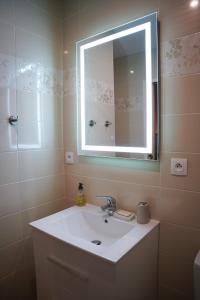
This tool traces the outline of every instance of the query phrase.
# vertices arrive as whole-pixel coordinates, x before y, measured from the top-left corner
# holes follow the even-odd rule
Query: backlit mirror
[[[150,159],[157,160],[159,157],[159,121],[158,76],[158,44],[157,21],[157,13],[149,15],[108,31],[86,39],[82,40],[77,43],[77,84],[78,106],[78,154],[84,155],[118,157],[140,159]]]

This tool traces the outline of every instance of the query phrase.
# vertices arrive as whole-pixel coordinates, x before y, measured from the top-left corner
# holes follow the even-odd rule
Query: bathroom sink
[[[89,210],[87,206],[87,209],[74,209],[71,214],[68,215],[53,224],[55,230],[62,231],[62,230],[66,233],[70,235],[84,240],[90,242],[95,240],[99,240],[103,247],[108,246],[120,239],[131,230],[133,229],[134,224],[129,224],[125,222],[121,222],[113,218],[107,217],[105,213],[101,213],[100,210],[97,212]]]
[[[143,225],[137,224],[136,220],[130,221],[123,221],[114,217],[106,216],[105,212],[101,211],[100,207],[88,204],[83,207],[74,206],[39,220],[29,223],[33,228],[48,234],[53,237],[88,252],[114,263],[116,262],[145,237],[151,230],[158,226],[159,222],[155,220],[151,220],[148,224]]]

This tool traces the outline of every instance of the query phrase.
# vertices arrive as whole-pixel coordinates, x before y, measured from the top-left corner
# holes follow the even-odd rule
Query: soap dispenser
[[[86,199],[84,193],[83,183],[79,182],[77,194],[75,202],[77,206],[82,206],[86,205]]]

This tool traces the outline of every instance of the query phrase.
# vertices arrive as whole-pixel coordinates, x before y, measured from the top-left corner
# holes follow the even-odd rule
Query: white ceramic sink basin
[[[67,243],[82,249],[93,254],[101,257],[112,262],[116,262],[131,249],[155,227],[160,223],[158,221],[152,220],[147,224],[143,225],[137,224],[135,220],[127,222],[111,217],[106,218],[107,222],[105,222],[105,212],[102,212],[98,206],[88,204],[83,207],[74,206],[42,219],[35,221],[30,224],[31,226],[52,236]],[[97,240],[97,244],[93,243]]]
[[[132,229],[134,225],[126,222],[121,222],[114,218],[109,217],[105,218],[105,213],[103,213],[99,210],[98,212],[94,211],[81,209],[79,210],[75,209],[71,214],[66,217],[62,218],[59,222],[54,223],[55,229],[60,230],[64,230],[64,232],[73,236],[84,240],[90,242],[94,240],[98,240],[101,241],[102,246],[107,246],[115,242],[121,238],[126,234]]]

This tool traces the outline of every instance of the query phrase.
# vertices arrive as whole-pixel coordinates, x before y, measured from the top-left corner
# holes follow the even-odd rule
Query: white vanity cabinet
[[[33,227],[33,237],[37,284],[37,292],[38,300],[135,300],[157,300],[157,271],[158,249],[158,236],[159,226],[155,226],[148,234],[119,260],[114,263],[103,258],[90,253],[75,246],[71,245]]]

